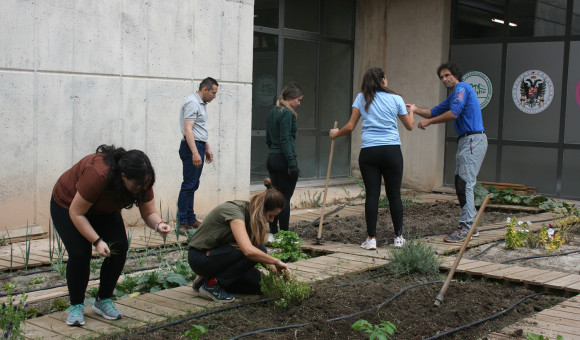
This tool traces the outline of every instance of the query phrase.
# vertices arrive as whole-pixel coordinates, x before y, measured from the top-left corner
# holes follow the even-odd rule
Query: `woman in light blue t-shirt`
[[[414,112],[407,112],[403,98],[387,87],[387,80],[383,70],[379,68],[371,68],[364,74],[361,89],[352,106],[352,112],[349,122],[340,129],[331,129],[329,134],[332,139],[351,133],[356,126],[360,118],[362,118],[362,138],[361,151],[359,157],[359,165],[366,191],[365,214],[368,238],[360,245],[366,249],[376,249],[376,227],[378,215],[378,206],[381,187],[381,178],[384,179],[392,221],[394,226],[394,243],[395,247],[401,247],[405,241],[402,235],[403,217],[403,210],[400,193],[403,170],[403,161],[398,130],[397,117],[408,131],[412,131],[414,123]]]

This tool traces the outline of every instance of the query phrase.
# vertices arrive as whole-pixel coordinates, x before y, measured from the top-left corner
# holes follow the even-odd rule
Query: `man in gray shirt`
[[[183,166],[183,180],[178,199],[178,207],[180,230],[181,233],[186,233],[187,229],[196,228],[200,225],[194,212],[194,193],[198,189],[204,161],[209,164],[213,161],[213,156],[208,141],[208,118],[206,109],[206,105],[212,101],[216,96],[219,85],[215,79],[208,77],[203,80],[199,86],[199,90],[186,98],[181,108],[180,115],[180,125],[183,136],[180,146],[179,153]]]

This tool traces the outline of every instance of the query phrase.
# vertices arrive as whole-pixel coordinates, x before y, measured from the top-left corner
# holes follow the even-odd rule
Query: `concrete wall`
[[[451,0],[357,0],[357,9],[354,76],[354,92],[359,93],[362,76],[369,67],[380,67],[384,69],[391,88],[402,95],[406,103],[414,103],[421,107],[433,107],[446,97],[446,92],[436,76],[436,68],[449,57],[449,29],[451,5]],[[429,191],[434,187],[441,186],[443,182],[445,125],[430,126],[424,131],[416,128],[410,133],[399,123],[404,163],[404,171],[403,186]],[[361,173],[358,169],[358,155],[360,151],[360,123],[353,133],[351,167],[355,176]],[[416,116],[416,125],[423,118]]]
[[[0,143],[4,148],[0,156],[0,229],[35,223],[47,227],[49,218],[49,202],[53,185],[61,174],[86,154],[91,153],[101,144],[113,144],[130,149],[140,149],[149,155],[157,174],[155,189],[157,206],[161,205],[164,215],[169,210],[174,216],[181,178],[181,163],[177,151],[180,143],[179,112],[182,101],[197,88],[201,79],[212,75],[220,84],[218,96],[208,107],[210,122],[209,140],[214,156],[214,163],[205,166],[200,188],[196,196],[196,210],[202,214],[226,199],[246,199],[249,194],[252,60],[253,24],[253,0],[215,0],[137,1],[73,0],[61,1],[3,0],[0,18]],[[128,222],[137,220],[136,208],[126,215]]]

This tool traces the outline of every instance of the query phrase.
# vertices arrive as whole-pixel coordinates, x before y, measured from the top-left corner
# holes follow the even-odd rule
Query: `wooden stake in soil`
[[[331,142],[330,154],[328,164],[325,186],[322,204],[320,220],[319,225],[318,234],[316,240],[317,245],[322,243],[322,228],[324,216],[324,211],[325,207],[328,188],[330,174],[331,172],[331,166],[333,158],[333,154],[335,139],[333,138]],[[334,122],[334,129],[338,128],[337,127],[337,121]]]
[[[465,239],[457,257],[452,267],[451,268],[446,280],[444,283],[442,288],[439,293],[436,297],[434,303],[438,307],[443,302],[445,294],[448,288],[453,277],[457,267],[467,247],[483,213],[487,204],[488,204],[490,197],[489,193],[485,198],[476,216],[475,220],[468,233]]]

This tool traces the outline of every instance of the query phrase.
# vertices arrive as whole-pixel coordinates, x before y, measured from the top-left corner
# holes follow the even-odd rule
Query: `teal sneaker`
[[[84,304],[76,304],[78,305],[73,305],[68,308],[67,311],[68,314],[66,322],[68,326],[81,326],[85,325],[84,314],[84,308],[85,308]]]
[[[110,299],[104,299],[99,301],[95,301],[95,302],[92,308],[93,311],[98,314],[109,320],[114,320],[121,319],[122,315],[121,311],[116,308],[114,302]]]

